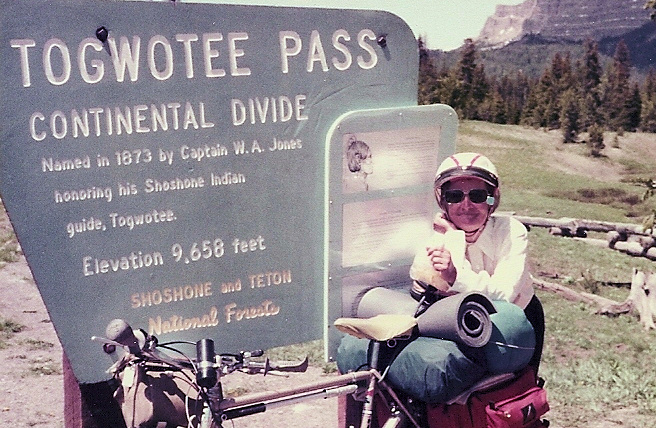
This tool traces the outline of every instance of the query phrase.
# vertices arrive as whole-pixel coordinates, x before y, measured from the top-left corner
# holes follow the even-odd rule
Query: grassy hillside
[[[619,138],[614,134],[606,132],[603,156],[596,158],[588,156],[589,150],[584,144],[561,144],[562,136],[559,131],[546,131],[523,127],[465,121],[460,125],[457,143],[457,151],[479,151],[489,156],[497,164],[503,185],[500,210],[516,212],[523,215],[586,218],[609,221],[640,222],[642,217],[656,207],[656,200],[641,202],[645,188],[634,182],[651,178],[656,164],[656,134],[628,133]]]
[[[567,217],[612,221],[640,223],[640,218],[656,206],[656,198],[641,202],[642,188],[630,182],[637,178],[648,178],[656,173],[656,136],[648,134],[627,134],[616,141],[614,135],[607,135],[605,157],[597,158],[588,157],[585,145],[562,145],[559,133],[514,126],[495,125],[481,122],[462,122],[458,131],[457,151],[479,151],[489,156],[498,167],[502,183],[501,211],[509,211],[524,215],[556,218]],[[546,380],[552,410],[549,416],[553,427],[653,427],[656,414],[656,332],[643,330],[637,317],[629,315],[612,318],[594,314],[594,308],[578,303],[569,302],[551,293],[538,292],[546,311],[546,342],[541,374]],[[529,234],[532,271],[535,276],[547,275],[549,281],[558,282],[579,291],[592,291],[621,302],[628,296],[628,288],[604,286],[606,282],[630,282],[633,267],[653,271],[654,262],[565,238],[551,236],[543,229],[534,228]]]

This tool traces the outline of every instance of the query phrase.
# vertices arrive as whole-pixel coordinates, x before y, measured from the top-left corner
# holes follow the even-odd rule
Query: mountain
[[[529,36],[538,36],[545,41],[560,42],[579,42],[591,37],[597,40],[619,38],[650,24],[650,13],[644,7],[645,0],[528,0],[516,6],[498,5],[494,15],[489,17],[479,36],[475,41],[481,47],[495,48],[501,47]]]
[[[488,75],[513,75],[519,70],[529,77],[538,78],[551,61],[556,52],[563,54],[569,53],[573,61],[583,58],[583,40],[590,38],[598,42],[601,63],[605,66],[611,61],[619,41],[624,40],[630,50],[630,59],[636,79],[642,80],[650,68],[656,68],[656,22],[650,20],[650,11],[643,8],[646,0],[527,0],[516,6],[498,5],[494,15],[489,17],[479,36],[474,40],[479,53],[479,58]],[[450,68],[457,63],[461,49],[447,52],[437,50],[430,52],[430,56],[439,69]]]

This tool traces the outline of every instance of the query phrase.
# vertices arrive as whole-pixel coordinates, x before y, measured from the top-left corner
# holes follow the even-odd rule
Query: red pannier
[[[536,428],[549,425],[540,419],[549,409],[546,392],[536,381],[532,369],[525,369],[515,378],[489,388],[471,393],[464,404],[439,404],[427,406],[427,418],[429,428]]]

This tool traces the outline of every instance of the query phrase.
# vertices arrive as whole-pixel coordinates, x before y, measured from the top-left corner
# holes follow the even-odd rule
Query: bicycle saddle
[[[398,314],[381,314],[370,318],[349,318],[345,317],[335,320],[334,325],[340,331],[356,337],[379,341],[385,341],[397,338],[409,338],[417,324],[417,320],[413,316]]]

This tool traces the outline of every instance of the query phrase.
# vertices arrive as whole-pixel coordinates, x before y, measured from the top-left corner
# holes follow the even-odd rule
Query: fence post
[[[113,398],[113,391],[108,382],[103,382],[92,384],[79,384],[65,353],[63,353],[64,408],[64,428],[126,428],[118,405]]]

